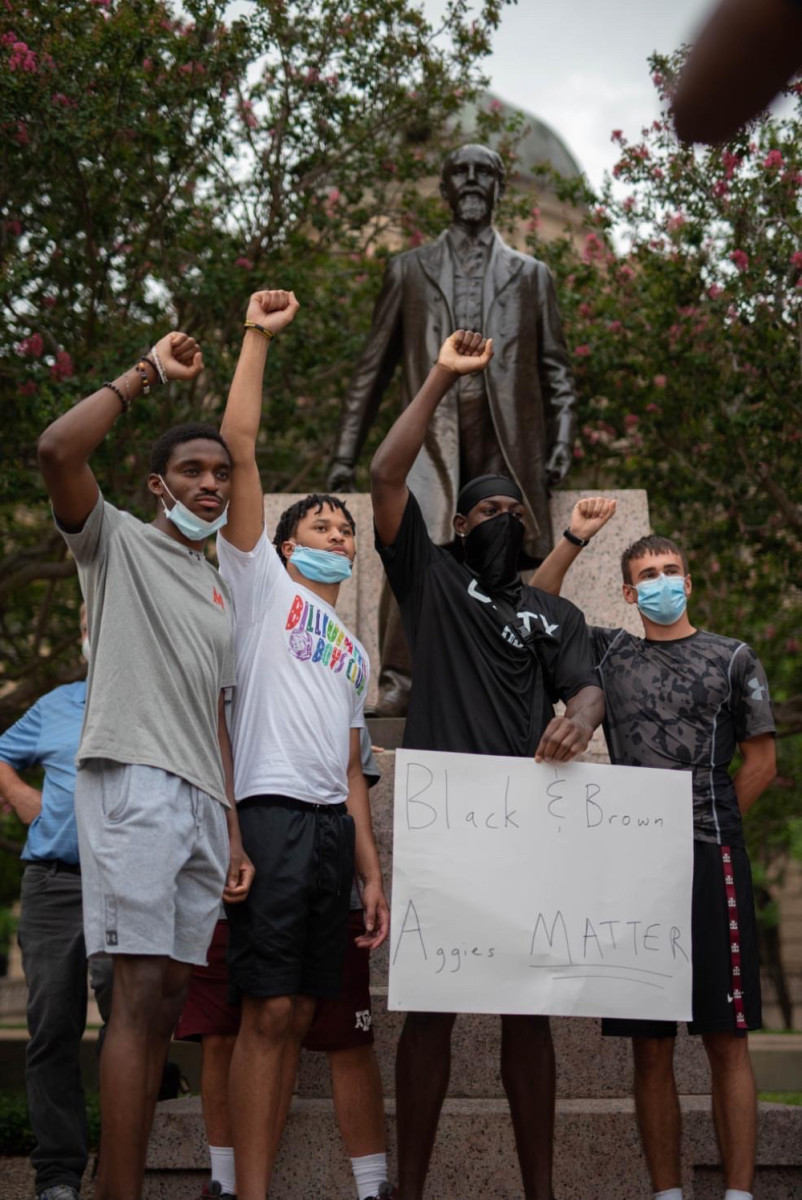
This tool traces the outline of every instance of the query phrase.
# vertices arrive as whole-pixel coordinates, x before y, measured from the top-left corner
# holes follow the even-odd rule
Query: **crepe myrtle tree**
[[[265,485],[270,490],[305,488],[322,482],[343,388],[360,348],[386,253],[428,235],[435,210],[417,186],[459,135],[452,117],[484,82],[480,69],[504,1],[449,2],[437,28],[430,27],[413,0],[256,0],[231,21],[225,0],[64,0],[2,0],[0,14],[0,382],[3,398],[4,468],[0,507],[0,725],[5,726],[44,690],[79,674],[74,638],[78,598],[73,565],[52,526],[35,462],[36,436],[58,413],[130,362],[167,328],[187,328],[203,345],[207,370],[189,388],[167,387],[139,400],[96,453],[97,473],[108,498],[143,515],[150,511],[145,486],[148,445],[169,425],[191,418],[217,420],[235,362],[247,295],[262,286],[291,286],[303,301],[304,320],[271,351],[269,436],[259,448]]]
[[[789,857],[802,851],[802,752],[802,669],[800,665],[802,598],[802,507],[799,500],[802,427],[802,83],[791,84],[785,116],[763,115],[728,144],[705,150],[678,143],[670,117],[671,87],[683,60],[681,54],[650,59],[653,82],[663,107],[660,116],[639,132],[613,131],[619,159],[597,195],[583,182],[553,184],[584,211],[584,234],[546,243],[540,239],[536,218],[519,198],[519,217],[528,218],[531,250],[552,265],[578,382],[581,418],[571,485],[647,488],[653,528],[682,542],[693,563],[695,624],[750,641],[764,661],[771,682],[779,731],[779,780],[748,817],[747,830],[763,900],[764,930],[771,931],[774,897]]]

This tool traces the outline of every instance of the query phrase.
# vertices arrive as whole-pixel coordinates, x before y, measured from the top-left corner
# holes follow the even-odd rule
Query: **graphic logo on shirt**
[[[517,616],[522,623],[527,633],[532,631],[532,621],[538,621],[548,636],[554,636],[555,631],[559,629],[559,623],[551,624],[545,615],[527,610],[517,611]],[[481,591],[476,580],[472,579],[469,584],[467,590],[472,599],[484,604],[493,604],[492,599]],[[502,638],[507,641],[517,649],[523,649],[523,644],[514,631],[507,623],[501,631]]]
[[[296,593],[290,608],[285,627],[289,632],[289,651],[297,660],[319,664],[338,674],[343,672],[359,696],[365,691],[367,677],[367,664],[360,650],[348,636],[344,628],[331,618],[330,614]]]
[[[750,691],[749,699],[755,702],[760,702],[768,698],[768,688],[764,686],[756,676],[748,681],[748,687]]]
[[[354,1028],[359,1031],[370,1031],[372,1023],[372,1015],[370,1010],[355,1010],[355,1024]]]
[[[213,588],[213,603],[221,608],[221,610],[225,611],[225,605],[223,597],[221,593],[215,588]]]

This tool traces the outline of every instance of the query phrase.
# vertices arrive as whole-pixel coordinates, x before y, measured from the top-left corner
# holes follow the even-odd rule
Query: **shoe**
[[[367,1197],[366,1200],[394,1200],[395,1194],[395,1190],[386,1181],[380,1185],[378,1195],[374,1197]]]
[[[49,1187],[37,1194],[37,1200],[80,1200],[78,1191],[69,1185],[61,1184],[57,1184]]]
[[[220,1183],[216,1181],[212,1181],[208,1186],[204,1185],[201,1195],[198,1200],[238,1200],[234,1194],[227,1192],[223,1192]]]

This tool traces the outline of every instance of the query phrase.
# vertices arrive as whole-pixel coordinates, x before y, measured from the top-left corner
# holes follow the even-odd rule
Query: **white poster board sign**
[[[551,1014],[685,1020],[691,1017],[691,906],[693,862],[691,772],[573,763],[557,766],[520,758],[399,750],[396,757],[389,1007],[396,1010]]]

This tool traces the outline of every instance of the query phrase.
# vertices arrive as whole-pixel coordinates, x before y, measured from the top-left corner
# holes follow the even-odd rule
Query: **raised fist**
[[[194,379],[203,368],[203,360],[199,345],[192,337],[182,332],[172,332],[158,341],[155,348],[168,379],[187,381]]]
[[[592,538],[612,517],[616,510],[616,500],[608,497],[588,497],[580,500],[576,503],[572,511],[569,527],[571,533],[585,540]]]
[[[457,330],[443,343],[438,358],[438,364],[460,375],[466,375],[479,372],[487,366],[493,355],[492,339],[485,340],[479,332]]]
[[[245,319],[263,327],[276,334],[292,322],[300,306],[293,292],[282,290],[267,290],[254,293],[250,298]]]

